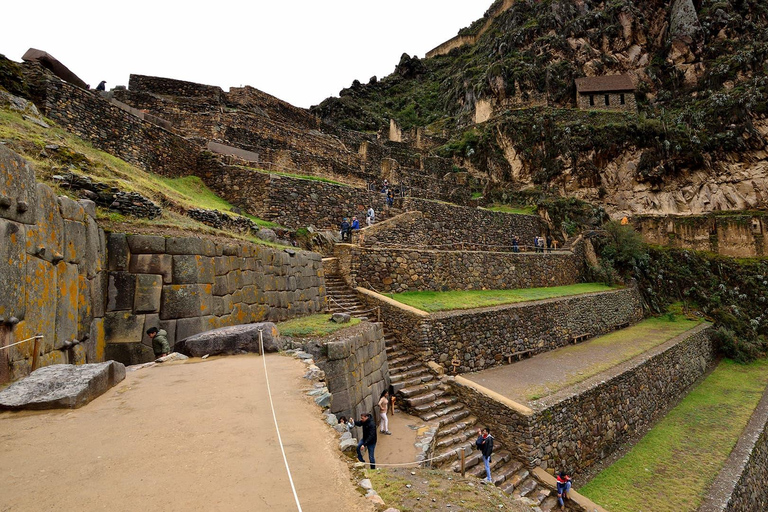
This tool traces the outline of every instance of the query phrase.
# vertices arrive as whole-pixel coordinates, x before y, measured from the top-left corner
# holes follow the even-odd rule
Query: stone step
[[[542,512],[551,512],[557,508],[558,504],[556,495],[552,496],[548,496],[539,506]]]
[[[470,430],[464,430],[453,436],[444,436],[440,438],[435,447],[439,449],[445,448],[452,445],[459,444],[463,443],[476,437],[476,433]]]
[[[491,474],[494,484],[498,486],[503,480],[498,481],[497,473],[499,472],[499,468],[503,467],[511,458],[511,453],[507,451],[500,451],[497,453],[493,453],[491,459]],[[485,469],[481,459],[480,463],[475,466],[470,473],[470,475],[480,478],[485,478]]]
[[[404,368],[390,368],[390,377],[392,383],[408,381],[409,379],[413,379],[419,377],[423,375],[432,375],[420,364],[415,368],[408,370]]]
[[[466,456],[471,455],[474,444],[473,442],[466,442],[466,443],[449,447],[442,451],[436,451],[434,463],[436,466],[441,467],[452,462],[457,459],[460,459],[460,454],[463,450]]]
[[[419,394],[431,391],[440,385],[440,383],[434,380],[434,376],[426,372],[423,375],[399,382],[397,384],[402,384],[398,392],[405,398],[409,398]],[[426,383],[431,383],[431,385],[424,387]]]
[[[442,389],[438,388],[428,393],[426,393],[411,397],[403,399],[403,402],[410,407],[416,408],[414,407],[421,405],[431,403],[439,399],[446,392]]]
[[[401,349],[398,355],[390,357],[388,352],[388,360],[391,367],[401,366],[417,359],[417,356],[408,352],[407,350]],[[420,363],[419,366],[423,366]]]
[[[427,421],[431,421],[438,418],[443,418],[440,422],[441,427],[462,419],[469,415],[469,410],[465,407],[463,403],[457,402],[457,403],[441,408],[432,411],[427,415],[421,417]],[[457,413],[461,413],[464,412],[468,413],[462,416],[457,416]],[[426,419],[428,415],[429,419]]]
[[[538,483],[536,479],[530,477],[525,480],[514,490],[512,494],[514,498],[527,497],[531,493],[538,487]]]
[[[441,426],[436,435],[437,439],[447,436],[454,435],[459,432],[471,429],[474,434],[476,434],[475,426],[478,420],[475,416],[468,415],[458,421],[448,424]]]
[[[518,471],[522,468],[523,464],[520,462],[515,460],[511,460],[511,454],[507,461],[502,465],[500,465],[492,474],[495,486],[500,486],[514,475]]]
[[[454,396],[447,396],[443,395],[442,397],[430,403],[420,404],[422,405],[413,406],[414,411],[415,411],[419,414],[423,414],[435,409],[455,404],[458,402],[458,398]]]
[[[482,453],[479,451],[475,451],[470,455],[465,458],[465,471],[469,470],[469,469],[478,465],[478,464],[482,465]],[[455,472],[460,473],[461,471],[461,463],[460,458],[451,465],[451,469]]]
[[[543,486],[539,485],[535,491],[529,495],[530,500],[531,499],[539,505],[540,505],[549,497],[553,494],[553,491]]]
[[[525,468],[521,468],[510,476],[507,479],[502,486],[500,486],[503,491],[511,495],[517,487],[524,481],[529,477],[529,471]]]
[[[403,365],[389,366],[390,371],[390,375],[400,375],[411,371],[418,370],[422,370],[427,373],[430,373],[424,367],[420,361],[416,360]]]

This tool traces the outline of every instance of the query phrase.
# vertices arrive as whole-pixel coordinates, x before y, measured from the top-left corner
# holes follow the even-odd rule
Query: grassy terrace
[[[651,430],[628,454],[601,473],[578,491],[613,512],[648,510],[658,512],[680,512],[697,510],[703,498],[734,447],[768,383],[768,360],[761,360],[744,366],[726,359],[674,409]]]
[[[351,318],[350,323],[337,323],[330,321],[331,315],[326,313],[297,318],[276,324],[278,330],[281,335],[297,338],[323,337],[341,329],[353,326],[358,324],[362,321],[357,318]]]
[[[597,283],[581,283],[567,286],[504,290],[463,290],[440,292],[426,291],[385,294],[389,297],[400,302],[424,311],[432,312],[461,309],[469,309],[568,296],[614,290],[619,288]]]
[[[529,215],[536,215],[536,207],[532,206],[523,206],[517,207],[509,205],[503,204],[495,204],[485,208],[492,211],[514,214]]]

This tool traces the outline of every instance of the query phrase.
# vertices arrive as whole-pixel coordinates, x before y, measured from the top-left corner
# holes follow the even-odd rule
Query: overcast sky
[[[301,107],[313,105],[349,86],[355,78],[365,83],[373,74],[380,78],[391,73],[403,52],[421,57],[484,14],[493,0],[390,0],[373,2],[364,0],[220,1],[206,3],[150,1],[146,0],[85,2],[78,0],[43,0],[34,2],[8,1],[2,8],[4,21],[0,36],[0,53],[17,62],[30,46],[50,53],[93,87],[105,79],[108,88],[127,84],[130,73],[167,77],[220,86],[226,90],[232,86],[250,85]]]

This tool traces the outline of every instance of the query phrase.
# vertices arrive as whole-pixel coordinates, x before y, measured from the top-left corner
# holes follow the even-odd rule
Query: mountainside
[[[358,130],[380,130],[393,119],[404,129],[421,126],[450,138],[450,142],[434,151],[441,156],[452,156],[486,184],[485,195],[505,195],[517,189],[539,186],[558,193],[603,203],[615,216],[630,213],[698,213],[716,210],[759,209],[768,206],[768,164],[766,160],[768,77],[768,4],[760,0],[677,0],[673,2],[628,0],[602,2],[587,0],[497,1],[481,19],[459,33],[471,42],[426,60],[404,55],[391,76],[364,84],[356,83],[311,110],[325,121]],[[636,87],[638,114],[576,109],[575,78],[629,73]]]

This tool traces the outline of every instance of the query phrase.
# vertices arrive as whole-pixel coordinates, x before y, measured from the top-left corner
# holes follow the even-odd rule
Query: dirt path
[[[538,355],[516,363],[465,375],[470,380],[520,403],[529,403],[554,393],[563,388],[575,384],[643,353],[699,325],[696,321],[680,320],[673,322],[656,319],[649,319],[630,327],[575,345],[571,345]]]
[[[417,417],[411,416],[402,412],[394,414],[390,414],[388,419],[389,429],[392,435],[378,434],[375,455],[378,464],[393,464],[408,463],[416,461],[418,453],[414,445],[415,444],[418,431],[417,427],[424,427],[424,422]]]
[[[71,411],[0,414],[0,510],[206,510],[292,511],[296,508],[277,439],[265,384],[262,359],[257,356],[237,356],[197,362],[176,363],[129,373],[125,381],[82,409]],[[269,354],[267,361],[276,413],[298,496],[305,511],[373,510],[372,506],[352,486],[347,465],[340,459],[336,437],[322,421],[318,409],[302,391],[310,385],[302,378],[303,364],[287,357]]]

